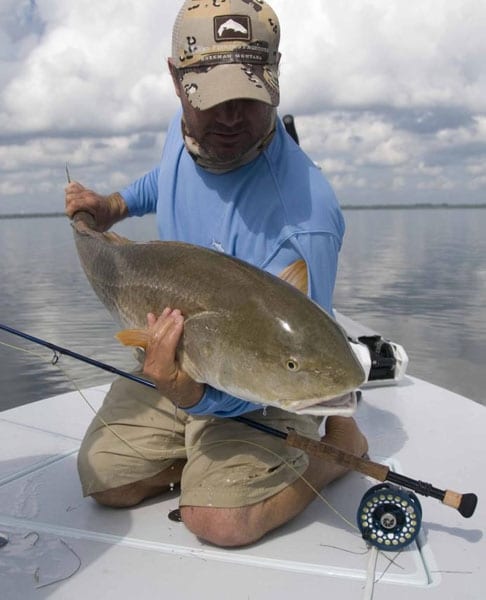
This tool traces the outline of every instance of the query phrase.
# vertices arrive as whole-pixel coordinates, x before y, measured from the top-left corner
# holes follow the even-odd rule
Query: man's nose
[[[235,100],[230,100],[222,103],[217,106],[217,113],[216,117],[218,121],[228,127],[231,127],[239,123],[242,119],[244,103],[243,101],[237,99]]]

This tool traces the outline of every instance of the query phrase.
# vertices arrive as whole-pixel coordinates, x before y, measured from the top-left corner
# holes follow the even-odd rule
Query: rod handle
[[[371,477],[379,481],[385,481],[389,472],[389,468],[385,465],[380,464],[344,451],[336,447],[321,441],[315,440],[299,435],[294,430],[289,430],[286,441],[289,446],[298,448],[310,455],[327,459],[351,470],[357,471],[363,474]]]

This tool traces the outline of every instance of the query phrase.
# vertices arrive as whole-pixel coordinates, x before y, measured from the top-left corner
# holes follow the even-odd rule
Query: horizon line
[[[486,203],[466,203],[462,204],[456,203],[432,203],[394,204],[368,204],[364,205],[358,204],[344,204],[340,206],[342,210],[398,210],[437,209],[446,208],[455,209],[467,209],[486,208]],[[43,218],[51,217],[50,218],[66,217],[65,212],[21,212],[19,213],[0,213],[0,219]]]

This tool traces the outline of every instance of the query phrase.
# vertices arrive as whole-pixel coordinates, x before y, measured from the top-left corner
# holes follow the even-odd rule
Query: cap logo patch
[[[251,39],[251,22],[250,17],[239,15],[229,15],[225,16],[218,16],[214,18],[214,36],[216,42],[231,41],[243,40],[249,42]]]

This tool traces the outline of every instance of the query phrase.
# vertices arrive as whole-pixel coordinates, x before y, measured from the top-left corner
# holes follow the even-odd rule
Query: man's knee
[[[174,462],[166,468],[150,477],[123,485],[96,492],[90,494],[99,504],[115,508],[125,508],[134,506],[146,499],[155,497],[174,488],[180,481],[183,469],[186,461],[181,459]]]
[[[258,516],[261,512],[260,505],[253,505],[248,507],[236,508],[221,508],[185,506],[181,507],[181,516],[186,527],[193,533],[206,541],[221,547],[233,547],[244,546],[255,542],[263,536],[267,531]]]
[[[99,492],[95,492],[90,495],[98,504],[113,508],[128,508],[140,503],[143,498],[138,494],[136,490],[124,490],[123,488],[128,486],[122,486],[122,488],[111,489]]]
[[[120,485],[120,482],[115,482],[114,474],[117,472],[117,459],[120,459],[114,453],[110,453],[103,445],[103,437],[96,433],[92,435],[85,437],[78,452],[77,463],[78,472],[83,491],[83,496],[92,496],[102,504],[112,505],[111,502],[106,502],[102,501],[103,497],[101,490],[108,490],[106,497],[111,493],[111,489]]]

